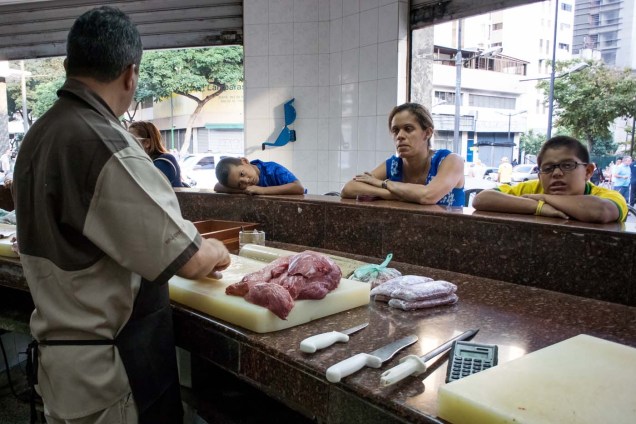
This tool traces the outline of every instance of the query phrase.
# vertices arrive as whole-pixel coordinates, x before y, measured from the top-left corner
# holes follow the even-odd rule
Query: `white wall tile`
[[[330,192],[329,188],[328,187],[328,182],[324,181],[319,181],[315,183],[316,188],[316,192],[311,194],[316,194],[323,195],[326,193]]]
[[[357,168],[357,164],[358,156],[356,151],[342,151],[340,157],[340,182],[344,184],[345,183],[353,178],[356,174]]]
[[[293,88],[293,97],[296,99],[294,103],[298,118],[308,119],[309,118],[318,118],[319,114],[318,101],[319,103],[318,90],[318,86],[313,86],[299,87],[297,86]]]
[[[290,86],[286,87],[270,87],[269,94],[269,107],[271,111],[273,119],[280,121],[280,125],[276,128],[282,128],[284,125],[284,104],[293,98],[294,98],[293,91],[293,87]]]
[[[329,184],[329,191],[340,191],[340,151],[328,151],[329,176],[328,180]]]
[[[409,11],[410,13],[409,6],[407,3],[400,2],[398,6],[398,39],[406,39],[408,35],[410,26]]]
[[[339,52],[342,50],[342,18],[338,19],[334,19],[330,21],[330,53]]]
[[[343,9],[343,0],[330,0],[329,10],[330,12],[330,20],[333,20],[332,21],[336,19],[342,18],[343,14],[342,15]]]
[[[294,54],[318,54],[318,22],[304,22],[302,23],[293,23],[293,29],[294,33],[293,48]]]
[[[310,55],[294,55],[293,65],[294,73],[293,83],[297,86],[318,86],[318,54],[314,54]]]
[[[377,7],[373,9],[367,10],[360,13],[360,22],[359,26],[360,34],[360,46],[364,46],[377,44],[378,40],[379,24],[379,11]]]
[[[244,0],[243,5],[244,25],[255,24],[266,24],[269,22],[268,15],[268,1],[258,0]]]
[[[345,16],[342,21],[342,50],[345,51],[354,48],[358,48],[360,44],[360,33],[359,14],[356,14]]]
[[[358,116],[359,107],[358,88],[358,83],[353,83],[349,84],[342,84],[342,116],[347,117]]]
[[[318,0],[319,16],[319,20],[322,21],[329,21],[330,19],[330,0]],[[315,1],[317,0],[313,0],[311,1]]]
[[[245,121],[260,118],[269,118],[273,116],[269,111],[269,92],[268,88],[258,88],[246,87],[244,91]]]
[[[269,72],[268,70],[269,56],[251,56],[244,58],[245,79],[250,82],[250,87],[256,88],[261,87],[269,87]]]
[[[388,152],[380,151],[376,151],[375,154],[376,158],[376,162],[379,166],[379,164],[384,162],[395,153],[393,152]]]
[[[398,87],[396,77],[392,78],[380,79],[377,83],[377,110],[378,114],[386,114],[387,116],[391,109],[397,105]]]
[[[341,85],[331,85],[330,88],[330,118],[341,118],[342,114],[342,106],[341,99],[342,95],[341,90]]]
[[[317,136],[317,128],[318,118],[312,119],[298,119],[294,124],[294,129],[297,135],[297,140],[294,145],[294,149],[298,151],[303,151],[310,150],[315,152],[317,148],[318,137]],[[315,153],[314,154],[314,160],[315,158]]]
[[[318,73],[318,86],[330,86],[330,54],[319,54]]]
[[[280,56],[269,56],[269,83],[270,87],[283,87],[287,86],[291,87],[293,84],[293,64],[294,55],[282,55]]]
[[[359,82],[359,107],[358,116],[377,116],[377,80]]]
[[[330,54],[330,85],[337,85],[341,84],[342,80],[342,52],[335,52]]]
[[[245,25],[244,28],[245,31],[244,50],[245,57],[254,56],[267,56],[269,53],[269,26],[266,24],[254,24],[252,25]]]
[[[329,148],[329,118],[319,118],[317,126],[317,150],[322,151],[327,151]],[[319,163],[323,164],[327,162],[319,161]]]
[[[358,82],[359,76],[359,49],[356,48],[348,50],[342,52],[342,84]]]
[[[250,119],[245,122],[246,126],[245,139],[245,155],[251,159],[259,158],[261,157],[260,153],[262,150],[262,143],[268,139],[273,131],[273,120],[269,119]]]
[[[330,21],[320,21],[318,27],[318,43],[319,53],[330,53]]]
[[[301,181],[306,192],[306,194],[316,195],[318,194],[322,194],[322,192],[319,192],[317,188],[317,182],[313,181],[306,181],[308,182]]]
[[[343,0],[343,16],[347,16],[353,14],[357,14],[359,11],[359,0]]]
[[[378,5],[381,6],[397,3],[397,1],[395,0],[378,0]]]
[[[398,62],[398,46],[396,41],[389,41],[391,42],[380,43],[378,46],[378,79],[397,77],[399,63]]]
[[[358,151],[358,159],[357,164],[356,175],[361,174],[365,172],[370,172],[377,167],[378,163],[375,156],[376,156],[374,151]]]
[[[330,115],[330,93],[331,89],[330,86],[320,86],[318,89],[318,116],[321,118],[328,118]]]
[[[385,115],[378,115],[376,118],[376,135],[375,150],[378,152],[385,152],[388,150],[394,149],[393,143],[388,127],[388,116],[391,110],[388,110]]]
[[[357,151],[358,147],[358,119],[357,115],[352,117],[343,117],[341,126],[342,130],[342,143],[341,150],[353,151]]]
[[[293,22],[294,15],[293,12],[294,0],[269,0],[269,23],[289,23]]]
[[[324,182],[328,181],[328,156],[329,154],[327,150],[320,150],[316,152],[317,162],[320,168],[320,171],[317,176],[317,181],[324,181]]]
[[[293,26],[288,24],[269,24],[269,55],[285,55],[293,53],[294,38]]]
[[[360,48],[359,81],[365,81],[376,80],[378,77],[378,47],[377,43],[372,45],[366,46]]]
[[[376,116],[360,116],[358,119],[358,151],[375,151],[376,143],[376,124],[377,120]],[[372,160],[375,160],[374,156]]]
[[[342,133],[341,128],[342,118],[329,118],[329,141],[328,145],[330,151],[340,151],[342,143]]]
[[[317,22],[319,19],[319,15],[318,2],[314,0],[294,0],[294,4],[293,8],[294,14],[294,22]]]
[[[398,37],[398,3],[393,3],[379,8],[379,21],[378,42],[382,43],[386,41],[396,40]]]
[[[311,150],[301,151],[295,150],[292,161],[293,161],[294,175],[305,185],[304,181],[317,181],[318,166],[316,152],[315,150]]]
[[[363,11],[368,10],[373,8],[377,8],[379,4],[378,0],[360,0],[359,4],[360,8],[360,11]]]

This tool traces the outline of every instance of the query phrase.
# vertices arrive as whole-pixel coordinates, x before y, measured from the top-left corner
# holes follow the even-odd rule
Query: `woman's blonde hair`
[[[149,140],[149,148],[148,155],[152,157],[168,152],[163,143],[162,137],[158,129],[153,123],[146,121],[135,121],[130,124],[128,128],[129,131],[134,130],[141,138]]]

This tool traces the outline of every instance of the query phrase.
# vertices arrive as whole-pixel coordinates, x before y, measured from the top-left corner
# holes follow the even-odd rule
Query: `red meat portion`
[[[258,283],[251,287],[245,298],[248,302],[267,308],[284,321],[295,304],[289,292],[280,285],[268,283]]]
[[[244,296],[246,300],[267,308],[284,320],[292,308],[294,299],[321,299],[338,286],[342,275],[340,268],[331,258],[313,251],[306,251],[295,255],[277,259],[259,271],[247,275],[239,282],[226,287],[226,294]],[[287,293],[288,297],[283,297],[278,287],[282,289]],[[278,288],[266,288],[262,285],[274,286]],[[251,293],[257,286],[259,287],[255,293]]]

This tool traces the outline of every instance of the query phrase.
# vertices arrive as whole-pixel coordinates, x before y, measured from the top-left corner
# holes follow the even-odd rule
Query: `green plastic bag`
[[[384,261],[380,264],[370,264],[364,265],[356,269],[350,279],[352,280],[370,283],[372,288],[373,288],[387,281],[402,275],[396,268],[387,268],[387,266],[392,259],[393,255],[389,253]]]

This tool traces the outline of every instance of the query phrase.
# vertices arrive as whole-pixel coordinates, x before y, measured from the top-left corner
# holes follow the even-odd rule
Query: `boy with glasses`
[[[542,147],[538,157],[539,179],[520,183],[514,186],[502,185],[495,189],[482,191],[475,198],[472,205],[477,210],[535,215],[598,223],[621,222],[626,219],[627,205],[622,195],[615,191],[596,186],[588,181],[595,169],[589,160],[589,154],[585,146],[575,138],[564,136],[557,136],[548,140]]]

